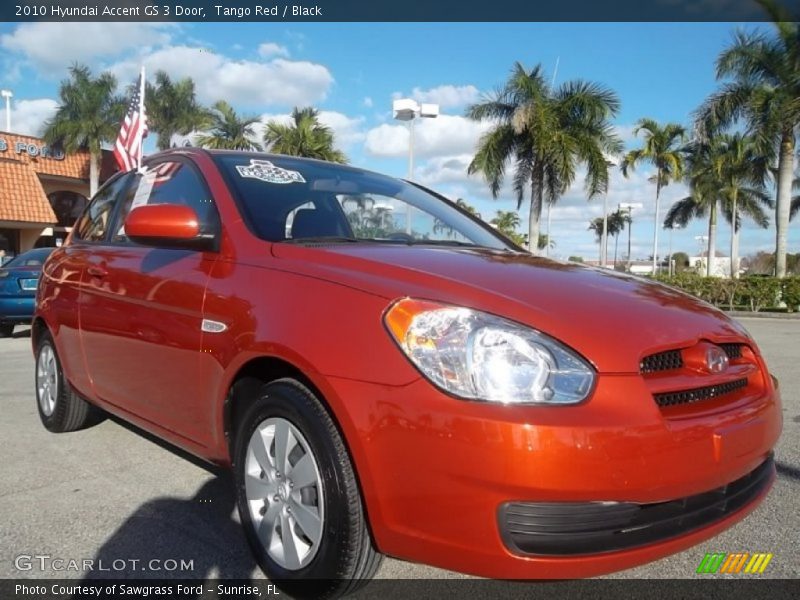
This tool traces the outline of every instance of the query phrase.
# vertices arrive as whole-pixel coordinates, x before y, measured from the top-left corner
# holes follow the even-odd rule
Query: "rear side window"
[[[166,204],[187,205],[194,209],[198,217],[201,234],[213,234],[218,230],[219,219],[215,204],[207,187],[198,172],[188,164],[181,161],[167,161],[145,167],[141,173],[137,173],[135,181],[127,194],[116,221],[117,225],[113,241],[124,242],[128,240],[124,230],[124,222],[131,210],[141,205]]]
[[[126,173],[110,181],[99,190],[92,200],[75,226],[75,238],[91,242],[96,242],[105,240],[117,201],[124,192],[132,177],[132,173]]]
[[[44,249],[38,249],[21,254],[3,265],[4,268],[21,267],[37,267],[42,266],[53,249],[51,248]]]

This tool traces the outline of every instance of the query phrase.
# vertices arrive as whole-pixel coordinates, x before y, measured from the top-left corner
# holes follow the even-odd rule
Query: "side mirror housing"
[[[204,250],[213,250],[215,245],[215,235],[201,235],[199,220],[194,209],[185,205],[157,204],[136,207],[129,213],[124,223],[125,233],[129,239],[139,244],[151,246],[181,248]]]

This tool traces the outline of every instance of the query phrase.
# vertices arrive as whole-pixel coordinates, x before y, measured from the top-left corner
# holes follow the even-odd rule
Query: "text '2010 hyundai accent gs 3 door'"
[[[584,577],[634,566],[694,545],[739,521],[765,497],[775,476],[771,453],[782,427],[778,389],[747,331],[714,308],[662,285],[630,276],[530,256],[450,202],[418,186],[354,168],[289,157],[186,149],[153,156],[141,172],[121,174],[101,188],[66,246],[56,251],[45,267],[33,335],[40,416],[50,430],[63,431],[87,425],[97,407],[115,413],[204,459],[233,468],[242,525],[261,568],[288,590],[339,595],[355,589],[376,571],[382,553],[485,576],[505,578]]]

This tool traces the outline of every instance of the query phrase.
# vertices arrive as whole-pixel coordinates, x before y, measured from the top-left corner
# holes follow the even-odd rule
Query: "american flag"
[[[121,128],[114,147],[114,155],[121,170],[128,171],[139,167],[141,163],[143,139],[147,134],[147,128],[144,101],[145,76],[144,68],[142,68],[137,87],[129,105],[127,112],[121,124]]]
[[[182,165],[176,161],[171,161],[158,164],[153,170],[155,177],[153,181],[153,185],[156,186],[167,182],[179,171]]]

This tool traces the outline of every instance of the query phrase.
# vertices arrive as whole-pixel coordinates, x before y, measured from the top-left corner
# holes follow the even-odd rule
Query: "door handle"
[[[102,278],[108,274],[106,270],[101,267],[92,265],[87,268],[88,274],[93,277]]]

